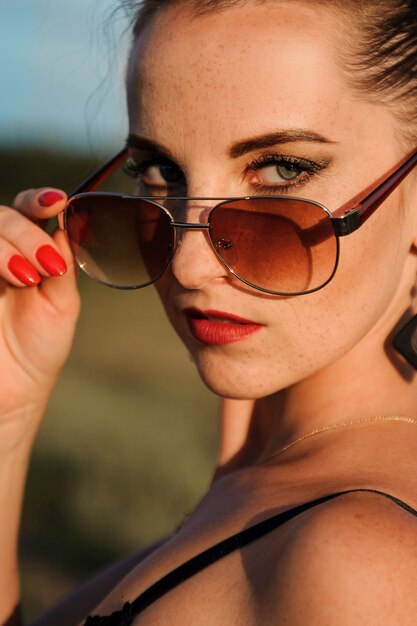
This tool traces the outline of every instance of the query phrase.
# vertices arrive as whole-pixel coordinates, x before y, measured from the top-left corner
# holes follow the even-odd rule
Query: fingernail
[[[17,278],[23,283],[28,286],[35,285],[39,284],[41,280],[40,276],[36,270],[27,260],[22,257],[18,255],[15,255],[10,258],[8,265],[8,269],[13,273],[13,275]]]
[[[67,272],[67,266],[64,260],[61,256],[52,246],[48,245],[43,245],[37,250],[36,254],[36,258],[42,266],[50,275],[55,276],[61,276]]]
[[[43,207],[48,207],[52,206],[58,202],[63,200],[65,197],[63,194],[55,191],[48,191],[41,194],[38,198],[38,203]]]

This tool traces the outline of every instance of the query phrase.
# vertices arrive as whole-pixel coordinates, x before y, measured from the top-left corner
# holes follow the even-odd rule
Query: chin
[[[253,360],[249,363],[231,358],[225,358],[218,355],[201,353],[193,356],[194,363],[203,382],[212,392],[221,397],[242,400],[262,398],[277,392],[292,383],[281,378],[278,373],[274,376],[264,377],[263,367],[258,367]]]

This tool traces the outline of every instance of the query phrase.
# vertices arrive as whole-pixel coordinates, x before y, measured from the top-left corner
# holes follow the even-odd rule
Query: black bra
[[[172,589],[203,569],[234,551],[243,547],[255,540],[265,535],[305,511],[344,494],[356,492],[369,492],[379,494],[389,499],[413,515],[417,516],[417,511],[405,503],[393,496],[377,490],[367,489],[356,489],[328,495],[300,505],[289,510],[280,513],[250,527],[222,541],[192,558],[166,575],[146,590],[134,600],[125,604],[122,610],[116,612],[109,616],[89,616],[83,626],[130,626],[137,615]]]

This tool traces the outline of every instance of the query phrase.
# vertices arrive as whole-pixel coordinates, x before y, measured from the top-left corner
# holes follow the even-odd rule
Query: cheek
[[[292,320],[287,320],[292,355],[299,358],[298,366],[300,376],[304,377],[336,361],[361,344],[371,330],[378,329],[381,348],[392,327],[392,307],[396,300],[396,295],[401,289],[403,269],[408,250],[408,242],[402,235],[402,230],[399,226],[399,206],[392,203],[385,206],[380,214],[372,218],[356,233],[341,239],[340,261],[336,275],[332,282],[319,292],[294,300]]]
[[[407,235],[407,226],[403,221],[397,195],[376,212],[359,231],[341,240],[341,256],[336,284],[340,299],[344,290],[354,301],[351,306],[353,310],[357,310],[356,317],[360,316],[361,307],[365,310],[374,310],[375,314],[381,313],[389,306],[400,283],[410,244]]]

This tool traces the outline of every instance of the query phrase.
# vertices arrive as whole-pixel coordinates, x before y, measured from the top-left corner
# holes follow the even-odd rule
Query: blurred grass
[[[72,353],[53,395],[33,454],[23,515],[21,549],[24,609],[28,619],[38,615],[89,574],[122,555],[144,546],[171,531],[198,500],[210,481],[215,454],[217,430],[216,415],[217,401],[202,385],[184,348],[169,326],[153,288],[129,292],[111,290],[80,276],[82,312]],[[10,201],[19,189],[47,185],[72,189],[95,165],[88,159],[36,150],[15,152],[0,150],[2,204]]]

